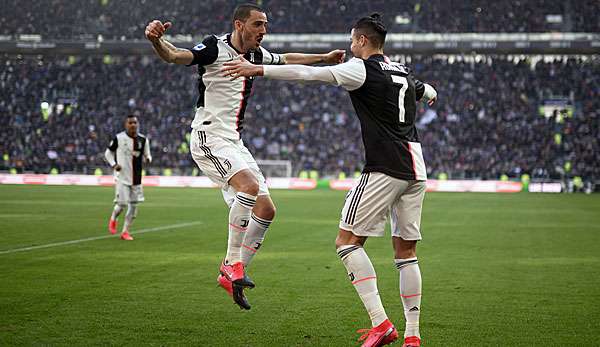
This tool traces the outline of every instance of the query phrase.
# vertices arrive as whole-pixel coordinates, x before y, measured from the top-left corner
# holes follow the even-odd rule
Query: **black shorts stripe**
[[[365,188],[368,183],[368,180],[370,176],[370,173],[367,173],[362,176],[360,181],[356,188],[356,191],[352,199],[346,217],[346,221],[345,219],[346,224],[352,225],[354,222],[357,210]]]
[[[352,247],[344,249],[338,252],[338,256],[343,259],[346,256],[352,252],[360,248],[359,246],[352,246]]]
[[[205,155],[208,159],[212,161],[215,166],[215,167],[222,177],[225,177],[227,174],[227,172],[223,167],[217,158],[211,153],[209,148],[204,146],[200,148],[205,152]]]
[[[259,219],[253,214],[251,217],[255,222],[262,226],[266,228],[270,226],[271,222],[266,221]]]
[[[350,220],[351,211],[356,199],[359,192],[359,189],[362,185],[363,184],[366,177],[366,174],[362,174],[358,184],[353,192],[352,191],[349,193],[353,193],[352,196],[348,209],[346,212],[346,215],[344,221],[347,224],[349,224]],[[347,195],[346,199],[346,201],[348,197]]]
[[[206,158],[208,158],[215,166],[215,167],[222,177],[224,177],[227,175],[227,171],[226,171],[218,160],[211,152],[209,148],[205,146],[200,146],[200,148],[204,151]]]
[[[198,131],[198,134],[200,142],[201,145],[205,145],[206,143],[206,135],[204,131]]]

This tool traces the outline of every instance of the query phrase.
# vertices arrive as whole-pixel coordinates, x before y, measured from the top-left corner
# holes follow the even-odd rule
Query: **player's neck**
[[[384,53],[382,49],[368,49],[364,51],[363,51],[361,55],[361,58],[366,60],[367,59],[374,55],[384,55]]]
[[[243,47],[243,42],[241,36],[238,32],[234,30],[231,35],[231,45],[239,52],[246,53],[247,50]]]
[[[136,133],[136,132],[131,133],[128,131],[126,131],[126,133],[129,137],[134,138],[135,138],[137,134]]]

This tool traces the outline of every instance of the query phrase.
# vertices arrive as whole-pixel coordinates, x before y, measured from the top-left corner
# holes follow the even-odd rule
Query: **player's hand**
[[[323,62],[329,64],[336,64],[343,63],[345,58],[346,53],[345,50],[336,49],[326,54],[325,55]]]
[[[153,42],[157,41],[163,36],[165,32],[172,24],[171,22],[167,22],[163,24],[160,20],[154,20],[148,24],[145,30],[145,35],[147,39]]]
[[[249,62],[240,54],[235,60],[223,63],[224,67],[220,70],[223,77],[230,77],[230,82],[240,77],[263,76],[263,69],[260,65],[255,65]]]
[[[437,100],[437,96],[436,96],[432,98],[426,103],[430,106],[432,106]]]
[[[117,164],[113,167],[115,171],[120,171],[122,167],[118,164]]]

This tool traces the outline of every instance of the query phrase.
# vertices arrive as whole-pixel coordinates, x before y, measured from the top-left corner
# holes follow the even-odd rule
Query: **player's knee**
[[[123,210],[127,208],[127,204],[125,203],[119,203],[117,204],[121,210]]]
[[[254,180],[248,179],[250,180],[247,180],[243,183],[239,185],[239,191],[250,195],[257,196],[259,191],[259,186],[258,181],[254,179]]]
[[[262,206],[260,207],[260,211],[257,211],[257,215],[264,219],[269,220],[273,220],[275,216],[276,211],[276,207],[272,204],[267,204],[269,205]]]

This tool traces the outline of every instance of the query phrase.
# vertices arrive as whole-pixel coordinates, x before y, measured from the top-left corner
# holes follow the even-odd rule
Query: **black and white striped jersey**
[[[143,159],[145,158],[147,162],[151,161],[150,147],[148,139],[144,136],[138,133],[135,137],[131,137],[124,131],[117,134],[111,141],[105,153],[105,157],[109,165],[113,166],[118,163],[121,167],[121,171],[115,171],[115,178],[121,183],[128,185],[137,185],[141,184],[142,176],[142,169]]]
[[[231,33],[220,37],[213,35],[206,37],[201,43],[190,49],[195,58],[190,65],[198,65],[198,72],[199,76],[198,87],[199,95],[195,117],[192,123],[192,128],[229,139],[240,139],[243,127],[244,115],[248,100],[251,93],[254,78],[239,78],[233,81],[228,77],[223,77],[221,70],[223,63],[233,60],[239,55],[243,55],[245,59],[255,64],[285,64],[282,56],[268,51],[262,47],[245,53],[238,52],[231,43]]]
[[[407,67],[399,63],[391,62],[385,55],[374,55],[366,59],[354,58],[345,63],[328,67],[335,79],[337,84],[348,90],[355,110],[360,121],[365,150],[366,162],[363,172],[381,172],[394,177],[405,180],[427,180],[426,169],[415,124],[416,108],[416,101],[421,99],[425,91],[425,86],[422,82],[415,80]]]

